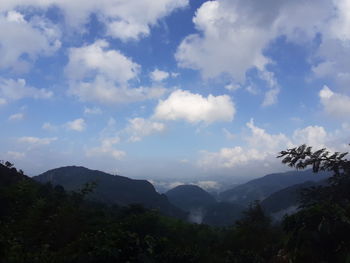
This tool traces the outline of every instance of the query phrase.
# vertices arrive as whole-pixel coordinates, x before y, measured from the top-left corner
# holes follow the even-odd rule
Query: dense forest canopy
[[[161,215],[158,211],[147,209],[140,205],[119,206],[92,201],[86,198],[96,185],[83,185],[80,191],[67,191],[62,187],[39,183],[24,175],[22,171],[17,171],[10,162],[0,163],[0,261],[5,263],[52,262],[229,262],[348,262],[350,258],[350,175],[350,162],[345,158],[346,153],[330,153],[324,149],[314,151],[309,147],[303,145],[280,153],[282,162],[301,170],[311,165],[315,173],[325,170],[333,172],[326,185],[320,185],[305,189],[301,197],[301,207],[296,213],[286,216],[281,224],[274,223],[265,213],[259,202],[252,202],[241,219],[226,227],[213,227],[203,224],[193,224]]]

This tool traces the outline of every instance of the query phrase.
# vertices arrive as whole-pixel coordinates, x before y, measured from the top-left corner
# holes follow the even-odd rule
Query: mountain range
[[[229,190],[223,192],[219,194],[219,200],[226,202],[239,204],[245,206],[256,200],[262,201],[272,194],[283,189],[297,184],[301,184],[308,181],[312,182],[316,182],[328,178],[330,174],[323,172],[316,174],[311,171],[313,170],[306,170],[304,171],[292,171],[281,173],[277,173],[266,175],[262,177],[252,180],[244,184],[235,187]]]
[[[95,170],[91,170],[84,167],[70,166],[50,170],[32,178],[35,180],[42,183],[50,183],[54,185],[60,185],[69,191],[77,191],[82,189],[88,183],[95,183],[96,187],[89,196],[90,199],[94,201],[123,206],[131,204],[141,204],[147,208],[156,209],[166,215],[179,218],[186,218],[186,213],[170,203],[164,194],[158,194],[152,184],[145,180],[136,180],[117,175],[113,175],[103,172]]]
[[[196,185],[181,185],[169,190],[164,194],[159,194],[151,183],[145,180],[136,180],[95,170],[91,170],[84,167],[68,166],[50,170],[32,178],[40,183],[49,183],[62,186],[69,191],[79,191],[88,183],[95,183],[95,187],[88,197],[90,200],[122,206],[133,204],[140,204],[147,208],[156,209],[165,215],[183,219],[196,223],[203,223],[216,226],[224,226],[231,225],[242,216],[242,212],[255,200],[260,200],[262,207],[267,214],[278,220],[287,212],[292,212],[296,210],[299,204],[299,196],[302,189],[316,185],[320,182],[324,183],[329,174],[323,173],[315,174],[310,170],[270,174],[250,181],[232,188],[219,194],[217,198]]]

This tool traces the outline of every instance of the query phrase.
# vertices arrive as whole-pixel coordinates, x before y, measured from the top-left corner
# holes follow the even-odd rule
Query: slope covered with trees
[[[135,205],[124,207],[106,205],[85,200],[86,195],[92,190],[89,184],[78,192],[66,192],[62,186],[54,186],[50,183],[41,184],[18,172],[13,168],[0,164],[0,203],[1,207],[0,222],[0,254],[1,262],[8,263],[35,263],[51,262],[56,263],[85,262],[217,262],[265,262],[276,254],[279,245],[277,237],[268,237],[262,236],[254,242],[256,250],[247,248],[246,234],[253,238],[255,229],[249,230],[248,226],[251,222],[258,227],[261,223],[262,231],[270,231],[271,226],[265,215],[255,216],[255,206],[251,209],[237,226],[224,229],[216,229],[204,225],[190,224],[173,218],[165,217],[154,211]],[[269,245],[269,250],[265,251],[262,247]]]
[[[331,154],[324,149],[314,151],[309,147],[303,146],[282,151],[279,157],[283,158],[283,162],[298,169],[303,169],[311,166],[314,172],[327,171],[332,174],[327,183],[315,186],[302,191],[299,211],[294,214],[285,217],[281,225],[274,225],[258,202],[251,203],[243,214],[242,218],[229,227],[219,228],[187,223],[180,220],[163,216],[154,210],[148,210],[141,206],[135,205],[121,207],[114,204],[97,203],[86,199],[87,194],[93,190],[89,184],[76,192],[68,192],[61,186],[54,186],[50,183],[42,184],[27,177],[8,163],[0,164],[0,258],[3,263],[85,262],[226,262],[258,263],[277,262],[308,262],[312,263],[327,262],[350,262],[350,161],[345,159],[346,153],[337,153]]]
[[[114,204],[122,206],[132,204],[140,204],[147,208],[156,209],[168,216],[185,219],[186,217],[186,213],[170,203],[165,195],[157,193],[153,185],[145,180],[136,180],[117,175],[113,175],[103,172],[82,167],[72,166],[68,166],[50,170],[32,178],[41,183],[50,183],[53,185],[62,185],[66,190],[73,191],[77,191],[82,188],[83,185],[89,183],[94,185],[94,190],[89,194],[88,199],[108,204]]]
[[[256,200],[263,200],[272,194],[287,187],[306,182],[307,181],[318,181],[329,177],[329,173],[323,171],[316,177],[312,170],[307,170],[305,171],[291,171],[283,173],[276,173],[263,176],[263,177],[252,180],[244,184],[235,187],[224,192],[220,193],[219,198],[222,201],[234,203],[245,206],[247,206],[252,202]]]

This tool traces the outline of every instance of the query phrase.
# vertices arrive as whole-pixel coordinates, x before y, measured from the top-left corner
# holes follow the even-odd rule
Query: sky
[[[261,176],[267,173],[287,170],[276,157],[280,151],[305,143],[316,148],[326,147],[332,151],[349,151],[350,136],[350,0],[265,0],[219,0],[213,1],[186,0],[0,0],[0,159],[10,161],[31,176],[59,166],[78,165],[135,178],[147,178],[155,180],[195,178],[207,185],[215,185],[215,178],[222,177],[232,178]]]

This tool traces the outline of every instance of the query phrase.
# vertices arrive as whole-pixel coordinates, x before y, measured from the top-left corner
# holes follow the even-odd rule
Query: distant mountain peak
[[[92,170],[81,166],[66,166],[49,170],[32,178],[43,183],[50,182],[54,185],[62,185],[67,190],[75,191],[81,189],[87,183],[94,182],[98,183],[96,187],[90,195],[90,198],[96,201],[111,204],[123,205],[136,204],[141,204],[148,208],[155,208],[167,215],[178,217],[185,217],[185,213],[171,204],[165,196],[159,194],[151,183],[145,180],[137,180],[122,176],[114,175],[104,172],[96,170]]]
[[[211,204],[216,203],[215,198],[210,194],[198,186],[190,184],[191,185],[180,185],[170,190],[165,193],[171,203],[184,210],[189,211],[195,208],[195,209],[206,206]]]

